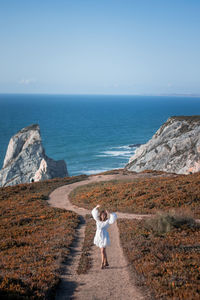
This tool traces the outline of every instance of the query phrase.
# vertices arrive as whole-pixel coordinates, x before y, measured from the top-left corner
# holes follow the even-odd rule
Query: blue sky
[[[200,94],[200,0],[95,0],[91,1],[81,0],[62,1],[40,0],[0,0],[0,93],[96,94],[169,94],[173,93],[188,94]]]

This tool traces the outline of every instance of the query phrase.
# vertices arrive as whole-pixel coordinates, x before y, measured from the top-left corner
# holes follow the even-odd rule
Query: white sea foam
[[[125,146],[121,146],[113,147],[113,149],[125,149],[130,150],[132,148],[130,146],[126,145]]]
[[[100,153],[100,156],[126,156],[124,157],[130,156],[132,152],[130,151],[103,151],[101,155]]]
[[[101,153],[95,156],[100,157],[112,157],[128,159],[133,155],[134,155],[135,151],[138,148],[136,147],[131,147],[127,145],[122,145],[124,146],[120,146],[112,147],[105,151],[99,152]]]

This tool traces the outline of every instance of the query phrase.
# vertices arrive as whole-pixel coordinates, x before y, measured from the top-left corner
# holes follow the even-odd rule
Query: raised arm
[[[100,206],[101,205],[97,205],[92,211],[93,212],[91,212],[93,217],[95,221],[100,221],[99,216],[98,206],[99,208]]]
[[[114,213],[110,213],[110,215],[108,221],[109,224],[112,224],[116,221],[117,217],[116,213],[112,212]],[[107,213],[108,213],[108,212],[107,211]]]

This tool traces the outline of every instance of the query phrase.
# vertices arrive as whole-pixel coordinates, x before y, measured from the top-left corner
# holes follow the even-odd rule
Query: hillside
[[[131,178],[131,174],[123,177],[121,181],[115,181],[96,183],[78,188],[73,191],[70,196],[72,203],[87,209],[92,209],[96,203],[100,203],[104,207],[111,211],[120,211],[126,213],[151,214],[161,210],[164,211],[168,211],[173,208],[174,209],[190,210],[197,218],[200,218],[200,207],[199,203],[200,199],[200,172],[198,173],[187,175],[176,175],[172,174],[170,175],[159,172],[152,172],[150,171],[137,174],[132,173],[133,181]]]
[[[138,284],[143,292],[147,286],[154,298],[165,295],[167,300],[174,296],[187,299],[189,291],[195,295],[193,299],[198,295],[197,287],[199,283],[198,271],[199,251],[199,227],[188,228],[187,224],[177,228],[171,228],[169,232],[156,235],[152,230],[151,226],[144,227],[145,223],[135,220],[123,220],[123,216],[127,218],[138,218],[131,213],[155,213],[161,210],[166,212],[173,209],[187,218],[194,216],[199,218],[200,214],[199,205],[200,192],[199,188],[200,178],[200,173],[188,175],[172,175],[159,172],[129,173],[122,170],[118,170],[100,175],[87,177],[83,176],[60,179],[55,179],[37,183],[25,184],[0,189],[0,207],[1,211],[0,230],[0,294],[2,298],[10,297],[14,299],[23,299],[27,296],[32,299],[49,299],[53,297],[61,279],[61,269],[63,260],[68,263],[67,258],[71,257],[70,250],[72,243],[77,237],[75,231],[79,222],[78,214],[83,214],[84,210],[77,207],[84,207],[90,210],[98,203],[110,211],[120,211],[126,214],[118,214],[120,218],[118,223],[122,248],[130,263],[130,271],[133,277],[137,276]],[[101,278],[98,267],[94,260],[94,248],[91,248],[95,226],[94,222],[85,232],[85,243],[82,249],[82,254],[77,271],[81,273],[86,270],[87,275],[75,275],[78,284],[85,278],[93,278],[90,268]],[[70,198],[77,206],[73,206],[73,210],[79,213],[51,207],[47,203],[49,193],[56,189],[54,198],[59,201],[59,189],[67,188],[72,191]],[[80,296],[88,292],[87,285],[80,289]],[[74,190],[71,184],[79,181],[81,186]],[[66,195],[62,193],[64,202],[60,207],[65,207]],[[164,245],[169,245],[165,254],[163,252]],[[65,283],[70,285],[69,274]],[[166,267],[167,273],[160,269],[158,265],[162,268]],[[101,178],[109,181],[96,182]],[[155,264],[154,272],[149,268]],[[115,265],[116,261],[111,259],[111,263]],[[188,289],[182,289],[186,283]],[[113,274],[111,267],[108,274]],[[88,185],[91,177],[93,183]],[[72,260],[71,269],[75,267]],[[118,232],[116,227],[113,234]],[[121,274],[120,270],[114,274]],[[98,289],[102,289],[101,282]],[[142,253],[138,257],[136,253]],[[186,274],[182,278],[180,274]],[[148,277],[144,276],[147,271]],[[113,281],[114,287],[117,282]],[[139,219],[143,218],[138,214]],[[109,250],[114,254],[113,249]]]
[[[78,215],[73,212],[52,208],[47,205],[48,194],[57,187],[85,179],[85,175],[71,178],[56,179],[30,184],[23,184],[11,187],[0,188],[0,271],[0,295],[1,299],[24,299],[30,297],[29,299],[38,299],[51,298],[55,291],[55,288],[59,282],[61,262],[66,259],[69,253],[69,248],[74,238],[75,230],[79,222]]]

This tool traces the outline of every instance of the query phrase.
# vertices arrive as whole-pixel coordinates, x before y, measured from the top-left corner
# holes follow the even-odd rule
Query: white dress
[[[112,224],[113,224],[117,218],[117,215],[114,213],[110,213],[110,216],[108,220],[104,221],[100,221],[99,214],[97,207],[95,207],[91,212],[93,217],[96,222],[96,231],[94,239],[94,244],[99,247],[101,248],[105,248],[105,247],[110,245],[110,241],[108,232],[107,231],[107,230],[111,223]]]

